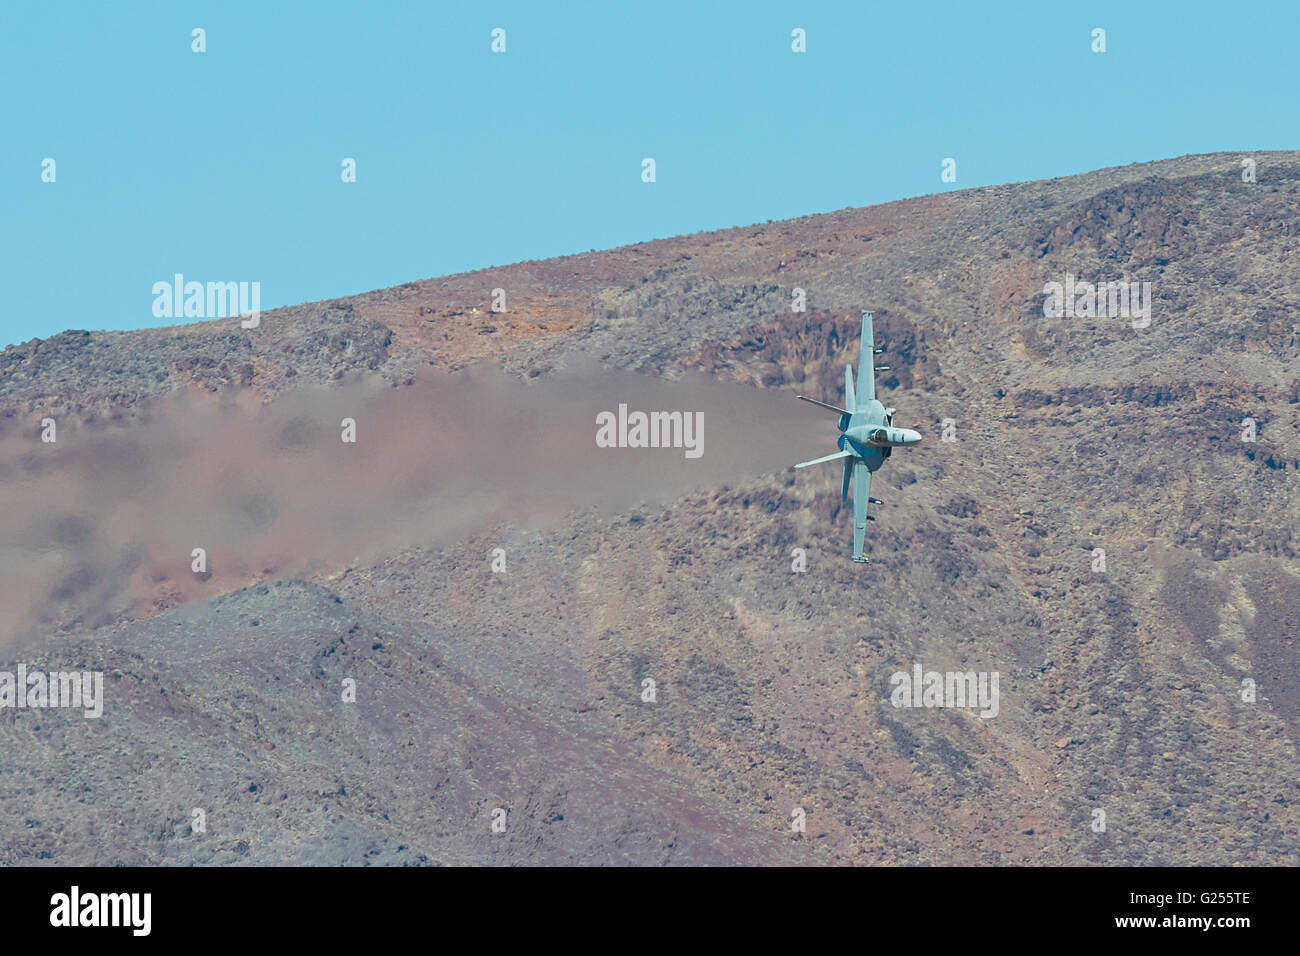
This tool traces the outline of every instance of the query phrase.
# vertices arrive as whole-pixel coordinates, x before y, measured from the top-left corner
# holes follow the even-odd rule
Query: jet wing
[[[868,519],[867,512],[870,495],[871,473],[863,459],[855,459],[853,473],[854,517],[854,544],[853,559],[860,562],[866,560],[863,556],[866,523]]]
[[[800,395],[797,395],[798,399],[838,413],[842,415],[851,415],[851,410],[839,408],[839,407]]]
[[[817,459],[799,463],[794,466],[796,468],[802,468],[835,460],[851,456],[855,453],[851,450],[843,450]]]
[[[873,316],[871,312],[863,311],[856,393],[856,402],[860,406],[876,398],[874,374],[875,368]]]

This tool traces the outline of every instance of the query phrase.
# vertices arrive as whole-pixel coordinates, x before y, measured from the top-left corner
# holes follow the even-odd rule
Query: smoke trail
[[[578,367],[528,384],[489,368],[426,376],[397,389],[371,375],[331,388],[299,389],[259,406],[249,392],[214,396],[181,393],[131,409],[120,423],[59,421],[56,443],[41,443],[35,422],[0,435],[0,634],[7,640],[74,624],[90,627],[246,586],[268,576],[307,576],[338,570],[404,548],[441,544],[498,525],[547,528],[576,510],[622,511],[640,502],[669,503],[690,490],[747,480],[832,447],[833,423],[786,394],[691,377],[673,382],[591,367]],[[596,414],[616,411],[621,402],[631,411],[703,412],[702,456],[690,460],[680,448],[598,448]],[[342,442],[343,419],[355,420],[356,443]],[[191,568],[193,549],[205,549],[206,571]]]

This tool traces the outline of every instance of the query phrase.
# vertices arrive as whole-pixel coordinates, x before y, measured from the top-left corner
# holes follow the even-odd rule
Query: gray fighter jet
[[[921,435],[914,430],[893,426],[894,408],[887,408],[876,399],[874,371],[888,370],[888,366],[874,366],[874,355],[884,353],[874,343],[872,311],[863,310],[862,328],[856,393],[854,386],[852,364],[845,368],[845,407],[841,408],[803,396],[797,398],[839,413],[839,452],[817,459],[797,464],[797,468],[843,459],[842,500],[847,499],[851,478],[854,492],[854,542],[853,561],[861,563],[868,561],[863,555],[866,521],[875,519],[867,513],[869,503],[882,504],[880,500],[870,496],[871,474],[882,466],[894,447],[914,445],[921,441]]]

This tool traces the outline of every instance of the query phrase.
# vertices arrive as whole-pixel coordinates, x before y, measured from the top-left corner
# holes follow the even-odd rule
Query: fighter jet
[[[841,408],[800,395],[799,399],[838,413],[840,436],[837,442],[840,452],[817,459],[797,464],[798,469],[843,458],[842,500],[846,500],[852,479],[854,498],[854,537],[853,562],[864,563],[868,560],[863,555],[866,521],[875,519],[868,513],[868,503],[883,504],[880,500],[870,496],[871,474],[880,468],[889,457],[894,447],[914,445],[920,442],[922,436],[914,430],[895,426],[893,420],[895,409],[886,407],[876,399],[874,371],[888,370],[889,366],[874,366],[874,355],[883,353],[885,349],[875,348],[872,312],[863,309],[856,393],[852,365],[845,367],[845,407]]]

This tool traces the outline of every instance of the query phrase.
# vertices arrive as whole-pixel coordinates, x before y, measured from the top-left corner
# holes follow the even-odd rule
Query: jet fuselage
[[[865,402],[850,416],[839,444],[841,450],[850,450],[865,461],[869,469],[874,472],[883,464],[887,455],[881,449],[918,444],[922,437],[914,430],[892,426],[892,409],[887,410],[879,400],[872,399]]]

